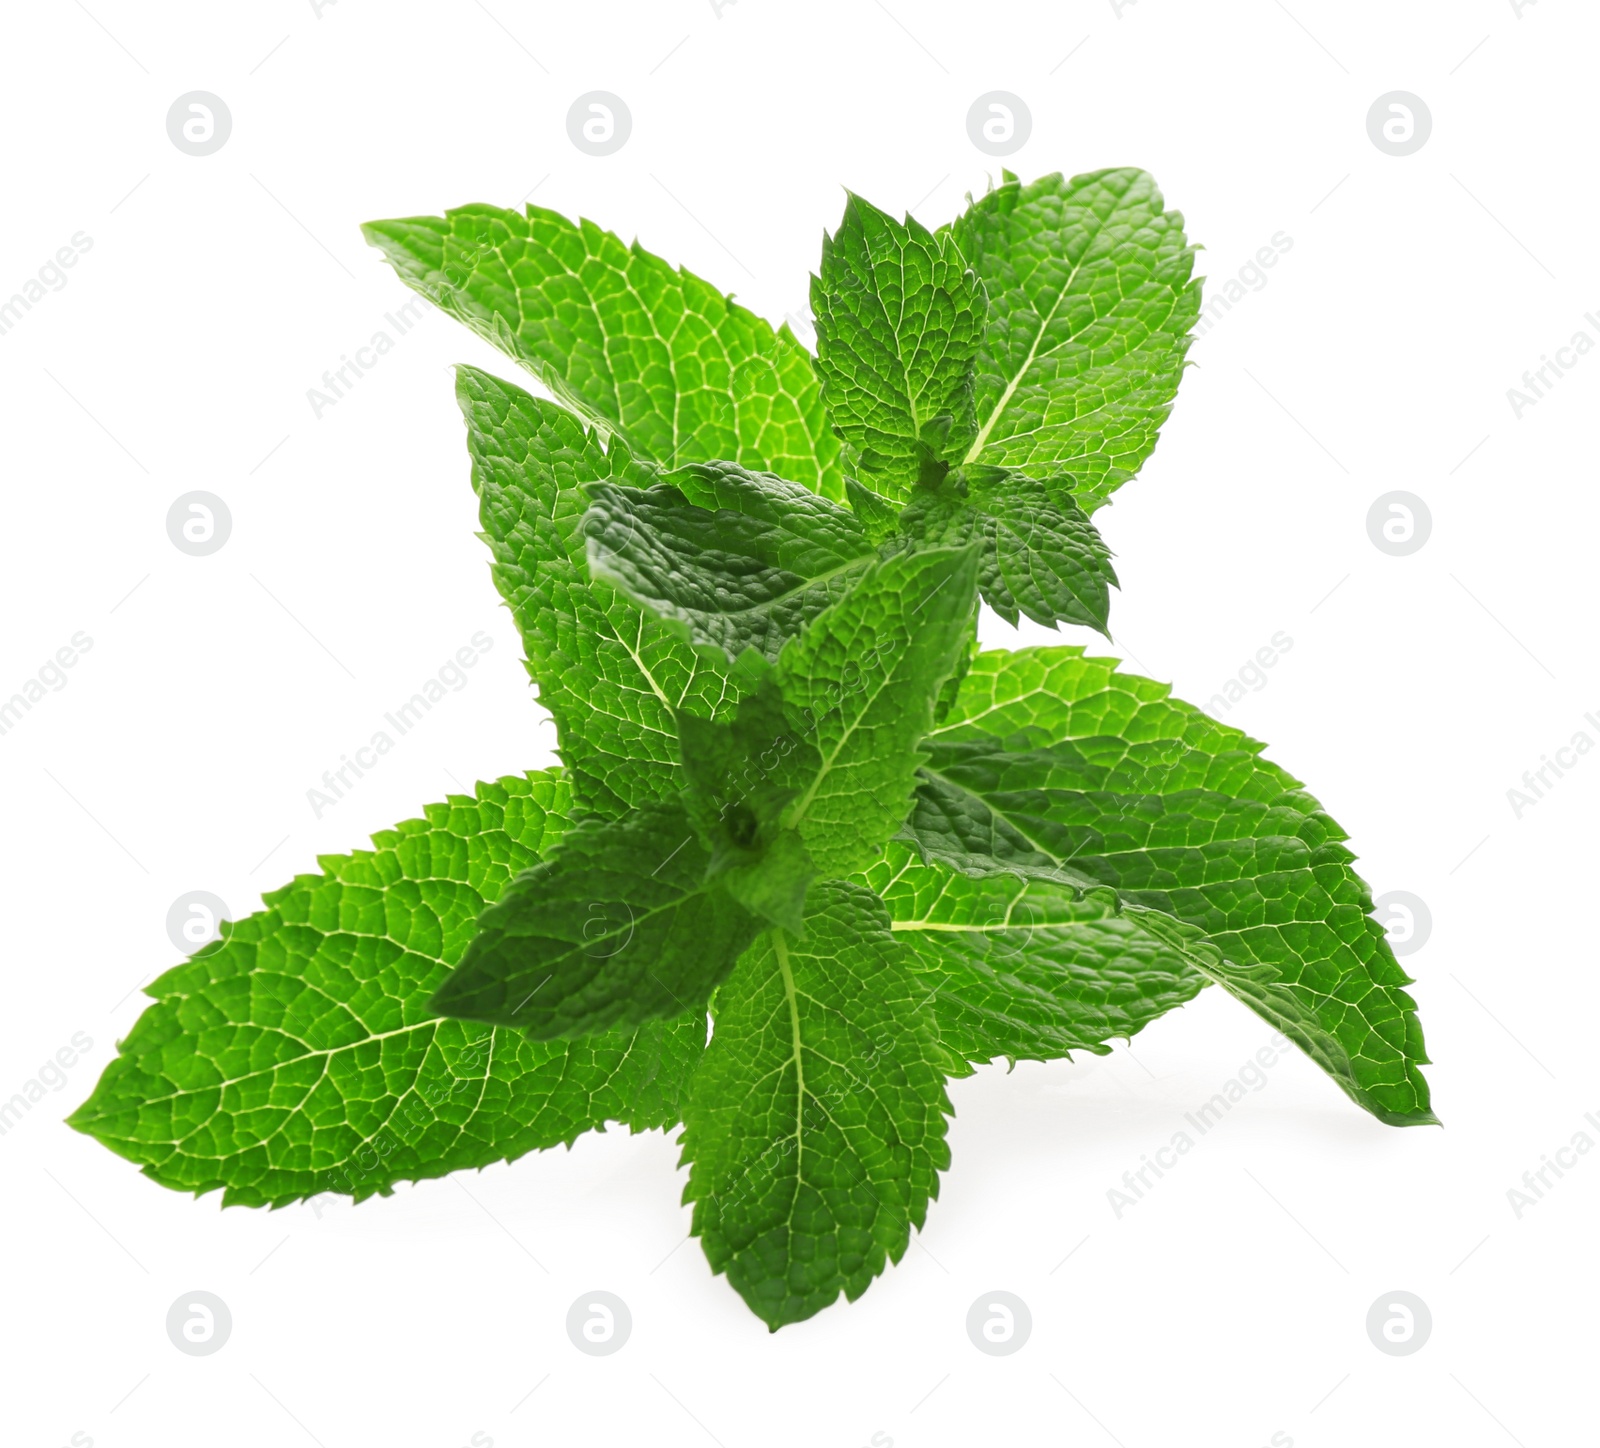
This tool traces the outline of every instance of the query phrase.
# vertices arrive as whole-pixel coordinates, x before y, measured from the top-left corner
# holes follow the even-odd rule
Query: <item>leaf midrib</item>
[[[1087,240],[1079,262],[1074,265],[1051,308],[1049,315],[1042,320],[1023,363],[1008,383],[1000,399],[980,428],[963,461],[965,465],[975,462],[980,455],[996,422],[1003,414],[1024,377],[1037,359],[1040,343],[1064,303],[1079,272],[1088,260],[1094,244],[1110,219],[1109,215],[1103,219],[1097,218],[1097,224]],[[1112,208],[1111,215],[1120,209],[1120,203],[1123,198],[1118,197],[1118,206]]]

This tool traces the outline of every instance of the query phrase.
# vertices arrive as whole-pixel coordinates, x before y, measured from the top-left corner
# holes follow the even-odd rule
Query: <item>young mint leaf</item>
[[[553,715],[576,802],[581,808],[614,817],[650,800],[675,799],[680,788],[675,720],[679,709],[713,716],[731,711],[736,698],[726,670],[603,584],[589,582],[581,524],[589,502],[583,486],[603,479],[631,486],[654,483],[654,475],[636,466],[618,439],[607,449],[569,412],[477,369],[462,366],[457,373],[457,397],[466,421],[484,535],[494,554],[494,582],[514,614],[541,702]]]
[[[707,874],[755,914],[797,935],[803,934],[806,892],[817,871],[798,832],[784,825],[784,810],[820,768],[821,760],[810,730],[791,723],[777,679],[769,670],[742,702],[737,722],[732,726],[685,715],[678,719],[686,785],[684,798],[689,817],[712,853]]]
[[[901,223],[852,194],[835,235],[825,238],[819,276],[813,278],[811,292],[818,339],[816,365],[830,421],[839,435],[859,453],[863,482],[893,502],[903,502],[918,479],[941,471],[938,464],[960,458],[973,436],[973,362],[985,314],[983,293],[964,257],[947,236],[931,234],[911,216]]]
[[[900,509],[886,502],[879,495],[852,478],[845,477],[846,499],[858,523],[875,546],[880,545],[899,532]]]
[[[733,723],[680,724],[691,812],[719,861],[739,868],[731,887],[750,906],[796,932],[808,880],[844,876],[869,864],[908,813],[919,760],[918,743],[931,726],[939,691],[965,649],[976,573],[976,549],[912,551],[870,566],[845,597],[817,616],[784,646],[777,664],[742,702]],[[791,832],[803,848],[775,844]]]
[[[659,485],[645,489],[599,482],[589,489],[592,504],[584,520],[590,576],[605,581],[693,643],[720,648],[732,659],[751,647],[774,661],[785,640],[810,618],[841,596],[876,554],[850,511],[791,482],[724,463],[693,464],[663,476]]]
[[[552,854],[518,875],[478,920],[478,928],[455,971],[440,985],[431,1004],[442,1016],[519,1027],[536,1040],[579,1036],[701,1009],[761,927],[759,921],[706,878],[708,859],[681,803],[643,805],[618,822],[589,818],[572,825]]]
[[[963,460],[1013,466],[1037,477],[1070,471],[1082,506],[1091,512],[1135,472],[1151,451],[1175,396],[1199,305],[1199,282],[1191,280],[1193,254],[1179,213],[1166,211],[1154,179],[1138,169],[1118,168],[1065,179],[1056,173],[1024,186],[1012,177],[977,201],[948,229],[988,293],[988,318],[977,360],[976,431]]]
[[[714,1272],[723,1274],[770,1329],[813,1316],[843,1293],[853,1302],[907,1248],[911,1226],[920,1228],[947,1164],[945,1071],[961,1068],[940,1045],[926,989],[906,967],[879,902],[860,887],[833,880],[815,887],[803,943],[776,929],[759,937],[718,993],[715,1031],[686,1100],[682,1159],[691,1169],[683,1200],[694,1203],[693,1226]]]
[[[770,470],[833,498],[843,497],[838,444],[828,427],[809,355],[786,324],[778,331],[710,284],[586,221],[574,223],[552,211],[530,205],[525,213],[474,204],[437,216],[371,222],[362,228],[367,241],[380,249],[404,282],[528,368],[558,399],[608,432],[620,432],[636,455],[669,468],[689,462],[729,458],[753,470]]]
[[[1370,892],[1354,869],[1343,831],[1285,770],[1260,758],[1263,745],[1169,696],[1168,686],[1117,671],[1114,661],[1086,658],[1076,647],[983,652],[964,681],[955,708],[924,744],[929,756],[905,835],[930,857],[972,874],[1029,865],[1070,870],[1116,890],[1126,907],[1141,906],[1200,930],[1230,969],[1264,966],[1346,1054],[1350,1070],[1334,1077],[1361,1106],[1389,1124],[1431,1123],[1422,1034],[1405,976],[1371,910]]]
[[[977,465],[954,470],[934,487],[919,487],[901,517],[905,535],[916,543],[959,544],[977,538],[982,543],[978,583],[984,601],[1014,627],[1021,613],[1048,627],[1060,622],[1088,625],[1106,634],[1109,620],[1109,588],[1116,583],[1108,549],[1090,520],[1071,496],[1069,480],[1047,485],[1011,470]]]
[[[819,764],[784,811],[784,824],[798,831],[821,875],[846,875],[869,864],[906,815],[920,758],[919,743],[931,726],[940,688],[957,666],[965,645],[976,579],[977,549],[928,549],[874,564],[846,596],[815,619],[783,649],[775,674],[790,716],[808,724]]]
[[[943,1045],[975,1064],[999,1058],[1051,1060],[1079,1049],[1105,1055],[1113,1037],[1129,1038],[1157,1017],[1193,998],[1211,977],[1122,911],[1115,892],[1036,871],[975,876],[957,871],[941,860],[923,863],[915,850],[897,841],[857,878],[882,898],[896,940],[907,948],[913,968],[935,993],[933,1007]]]
[[[537,1043],[518,1033],[436,1018],[429,997],[464,950],[481,909],[565,832],[568,791],[557,770],[486,783],[376,837],[373,850],[323,858],[321,875],[304,876],[265,897],[265,909],[224,927],[222,938],[145,988],[153,998],[70,1123],[130,1160],[161,1185],[200,1194],[221,1188],[225,1205],[277,1206],[330,1191],[362,1199],[396,1184],[511,1160],[617,1121],[637,1131],[675,1123],[682,1089],[706,1039],[703,1013],[572,1042]]]

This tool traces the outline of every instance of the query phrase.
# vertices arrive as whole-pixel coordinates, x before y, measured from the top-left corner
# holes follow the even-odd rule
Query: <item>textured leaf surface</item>
[[[695,643],[720,648],[733,660],[748,646],[774,661],[783,643],[809,619],[843,595],[876,554],[852,512],[788,481],[723,462],[691,465],[664,476],[660,485],[645,489],[600,483],[589,490],[593,502],[584,522],[591,576],[604,580]]]
[[[1008,864],[1061,867],[1115,889],[1125,904],[1160,912],[1197,929],[1235,972],[1266,966],[1348,1058],[1347,1071],[1330,1050],[1319,1058],[1356,1102],[1392,1125],[1433,1121],[1422,1065],[1427,1061],[1409,984],[1371,912],[1370,890],[1354,871],[1344,832],[1285,770],[1259,757],[1263,745],[1170,697],[1167,686],[1117,671],[1114,663],[1064,647],[981,653],[964,681],[954,708],[925,744],[930,755],[906,834],[931,855],[970,873]],[[1234,993],[1249,998],[1241,976]]]
[[[1191,280],[1192,256],[1179,213],[1166,211],[1154,179],[1140,169],[1118,168],[1065,179],[1056,173],[1024,186],[1011,177],[975,203],[949,229],[988,292],[988,318],[977,361],[975,434],[964,460],[1014,466],[1037,477],[1069,470],[1085,509],[1097,508],[1150,454],[1175,396],[1199,302],[1199,284]]]
[[[458,400],[465,417],[484,534],[494,556],[494,581],[514,614],[541,703],[550,710],[559,731],[559,747],[579,808],[615,817],[648,801],[675,798],[680,787],[676,718],[680,709],[710,717],[731,711],[735,698],[726,670],[602,582],[589,581],[581,524],[589,501],[583,485],[606,480],[630,486],[654,483],[653,475],[639,468],[616,438],[608,451],[571,413],[475,368],[458,368]]]
[[[824,242],[820,273],[810,289],[818,337],[816,366],[830,420],[837,431],[859,454],[862,481],[892,501],[903,501],[929,464],[959,457],[973,435],[973,362],[984,317],[984,295],[966,261],[947,236],[931,234],[910,216],[902,224],[852,194],[838,230]]]
[[[1107,631],[1110,605],[1109,588],[1116,583],[1108,549],[1090,519],[1073,500],[1070,479],[1045,483],[1009,470],[977,465],[952,472],[934,488],[918,488],[901,521],[906,535],[919,543],[960,544],[975,538],[981,542],[979,585],[983,600],[1014,627],[1021,613],[1047,627],[1063,621]]]
[[[434,996],[434,1009],[443,1015],[520,1027],[537,1040],[584,1035],[704,1008],[710,995],[760,928],[754,917],[705,879],[708,860],[680,803],[643,806],[619,822],[588,818],[571,827],[553,853],[516,877],[493,905],[486,909],[459,965]]]
[[[620,431],[635,454],[669,468],[690,462],[728,458],[754,470],[769,470],[835,498],[842,497],[838,442],[828,427],[809,355],[785,325],[778,331],[701,279],[586,221],[574,223],[554,212],[530,205],[525,213],[474,204],[437,216],[370,222],[362,230],[406,283],[528,368],[557,397],[608,431]]]
[[[1127,917],[1169,948],[1208,980],[1213,981],[1284,1033],[1360,1103],[1362,1084],[1348,1050],[1302,995],[1285,983],[1278,967],[1262,962],[1242,964],[1228,956],[1196,928],[1162,912],[1135,906],[1128,909]],[[1393,1124],[1420,1124],[1429,1118],[1394,1120],[1378,1112],[1379,1117]]]
[[[925,989],[903,963],[880,904],[869,892],[841,881],[818,885],[803,944],[774,931],[761,936],[720,991],[713,1040],[693,1078],[686,1107],[682,1157],[691,1170],[684,1201],[695,1203],[692,1225],[711,1263],[771,1328],[810,1317],[844,1294],[853,1302],[907,1246],[911,1226],[921,1227],[948,1158],[944,1072],[950,1062],[938,1040]]]
[[[1208,980],[1185,956],[1142,928],[1138,920],[1121,915],[1114,890],[1087,889],[1040,871],[969,876],[940,861],[923,863],[915,850],[897,842],[859,878],[882,898],[896,939],[909,950],[914,968],[931,989],[941,1042],[972,1063],[999,1058],[1053,1060],[1080,1049],[1104,1055],[1113,1037],[1129,1038],[1157,1017],[1193,998]]]
[[[688,772],[694,784],[692,810],[703,829],[712,818],[720,822],[718,847],[769,846],[776,829],[796,832],[816,876],[840,877],[868,865],[907,815],[920,761],[919,742],[930,727],[941,687],[955,669],[966,645],[976,571],[975,548],[909,552],[872,565],[844,598],[820,614],[786,645],[763,687],[745,698],[733,723],[684,733],[684,748],[695,752]],[[795,879],[796,858],[791,852],[775,863],[787,881]]]
[[[199,1194],[221,1188],[225,1204],[278,1205],[330,1191],[365,1199],[396,1184],[512,1159],[618,1120],[639,1131],[676,1122],[681,1091],[706,1039],[703,1014],[572,1042],[536,1043],[517,1033],[435,1017],[429,998],[465,949],[480,909],[563,834],[568,798],[556,771],[487,783],[375,838],[373,850],[323,858],[321,875],[304,876],[266,897],[264,910],[224,927],[223,939],[146,987],[153,998],[71,1124],[127,1158],[162,1185]]]
[[[845,598],[820,615],[783,649],[776,674],[787,707],[812,725],[819,766],[785,814],[785,823],[798,830],[821,874],[844,875],[869,863],[906,815],[920,757],[918,744],[931,726],[940,688],[956,667],[965,645],[976,575],[976,549],[929,549],[875,564]]]

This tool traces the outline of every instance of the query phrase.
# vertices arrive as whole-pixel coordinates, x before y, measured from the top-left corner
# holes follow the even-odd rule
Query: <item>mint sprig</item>
[[[987,1061],[1102,1053],[1213,983],[1290,1036],[1354,1102],[1390,1125],[1432,1122],[1417,1012],[1339,826],[1255,741],[1080,647],[979,651],[977,611],[1109,630],[1111,556],[1089,516],[1148,456],[1175,395],[1199,302],[1189,241],[1148,174],[1128,169],[1002,183],[937,232],[851,197],[813,280],[817,358],[700,279],[585,221],[479,206],[365,228],[403,280],[509,354],[554,400],[466,366],[456,380],[493,579],[520,630],[530,674],[557,727],[562,767],[477,787],[266,897],[264,907],[148,987],[153,1000],[72,1122],[169,1187],[269,1207],[332,1190],[355,1198],[572,1140],[586,1129],[682,1127],[693,1228],[716,1270],[772,1329],[862,1293],[921,1229],[948,1160],[946,1083]]]

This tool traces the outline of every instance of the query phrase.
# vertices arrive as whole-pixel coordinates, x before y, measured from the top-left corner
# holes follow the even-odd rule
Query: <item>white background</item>
[[[83,230],[94,246],[0,344],[5,472],[0,694],[9,695],[79,629],[94,648],[0,745],[7,952],[0,1097],[81,1030],[94,1049],[0,1144],[6,1272],[4,1441],[30,1445],[397,1445],[966,1445],[1558,1445],[1592,1440],[1597,1152],[1517,1219],[1506,1192],[1600,1112],[1592,905],[1600,757],[1589,756],[1518,820],[1505,792],[1600,710],[1593,623],[1596,354],[1517,419],[1505,393],[1600,308],[1592,70],[1600,24],[1577,0],[1411,4],[1275,0],[945,4],[674,0],[553,7],[519,1],[224,5],[54,1],[7,13],[2,297]],[[175,961],[164,918],[176,897],[204,888],[245,914],[269,888],[470,782],[549,762],[549,742],[485,565],[448,366],[514,367],[435,313],[318,420],[305,394],[409,295],[358,235],[360,221],[526,197],[638,237],[775,320],[799,308],[843,185],[937,225],[999,166],[967,139],[967,107],[996,88],[1025,98],[1034,132],[1009,165],[1025,176],[1130,163],[1152,169],[1219,279],[1284,231],[1293,249],[1202,341],[1154,459],[1097,519],[1120,556],[1119,652],[1203,704],[1280,629],[1294,646],[1229,715],[1305,781],[1348,829],[1374,891],[1410,890],[1432,907],[1432,938],[1411,957],[1444,1130],[1381,1128],[1294,1055],[1119,1221],[1106,1193],[1268,1038],[1263,1024],[1213,991],[1104,1058],[988,1071],[954,1086],[953,1165],[924,1233],[865,1297],[770,1337],[690,1243],[670,1139],[619,1135],[365,1204],[255,1212],[171,1194],[62,1124],[138,1014],[137,984]],[[463,689],[319,820],[305,792],[479,628],[495,643]],[[583,1357],[564,1336],[567,1305],[601,1287],[631,1304],[634,1337],[615,1357]],[[214,1357],[181,1356],[163,1331],[168,1304],[196,1288],[230,1304],[234,1335]],[[167,507],[192,488],[224,497],[235,531],[219,554],[191,559],[167,541]],[[565,132],[571,100],[596,88],[625,97],[635,129],[614,157],[580,155]],[[974,1298],[1003,1288],[1030,1304],[1032,1339],[1010,1358],[976,1352],[963,1327]],[[1367,539],[1367,508],[1393,488],[1427,500],[1434,534],[1413,557],[1389,558]],[[1368,1305],[1396,1288],[1422,1296],[1435,1324],[1422,1352],[1391,1358],[1366,1338]],[[199,88],[225,98],[234,133],[212,157],[182,155],[164,128],[174,98]],[[1423,96],[1434,118],[1428,145],[1398,160],[1368,140],[1367,108],[1395,88]]]

